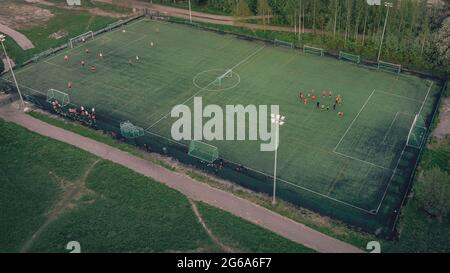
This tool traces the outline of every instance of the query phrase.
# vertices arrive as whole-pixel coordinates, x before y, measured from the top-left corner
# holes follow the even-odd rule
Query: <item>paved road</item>
[[[192,199],[202,201],[211,205],[222,209],[247,220],[263,227],[291,240],[320,252],[336,253],[353,252],[362,252],[360,249],[321,233],[251,202],[233,195],[227,192],[211,187],[207,184],[196,181],[187,176],[164,168],[120,150],[51,125],[43,122],[23,113],[9,106],[0,107],[0,116],[6,120],[13,122],[39,134],[70,144],[95,155],[101,158],[109,160],[126,167],[175,189]]]
[[[10,37],[24,50],[34,48],[34,46],[32,43],[26,36],[19,32],[6,26],[7,25],[0,24],[0,32],[5,34]]]

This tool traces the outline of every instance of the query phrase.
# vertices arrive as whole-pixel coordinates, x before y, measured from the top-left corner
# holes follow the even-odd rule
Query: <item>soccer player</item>
[[[150,45],[152,48],[154,44],[153,43],[152,41],[150,44]]]
[[[64,61],[67,62],[68,62],[69,58],[68,55],[65,55],[64,57]]]
[[[324,89],[322,92],[322,97],[325,98],[326,96],[326,92]]]
[[[338,116],[341,117],[343,117],[344,113],[342,112],[338,112]]]
[[[96,68],[93,64],[90,68],[91,72],[96,72]]]
[[[85,64],[85,61],[83,60],[82,59],[81,64],[84,68]]]
[[[100,59],[103,59],[103,55],[101,51],[99,54]]]
[[[320,103],[321,102],[317,101],[316,106],[317,109],[321,108],[320,107]]]
[[[309,90],[307,96],[308,98],[311,97],[311,94]]]
[[[67,85],[68,89],[71,89],[72,87],[72,82],[70,81],[68,81]]]
[[[314,99],[316,98],[313,92],[311,98],[312,100],[316,100]]]
[[[136,55],[136,61],[139,61],[139,57],[140,56]]]
[[[329,91],[329,98],[331,98],[333,94],[333,91]]]
[[[299,92],[299,100],[302,101],[303,100],[303,96],[302,92]]]
[[[87,47],[85,50],[85,53],[89,53],[89,49]]]
[[[124,29],[121,31],[124,33],[127,31]]]
[[[333,106],[333,110],[336,110],[336,103],[334,103]]]
[[[308,99],[306,98],[303,100],[305,105],[308,103]]]

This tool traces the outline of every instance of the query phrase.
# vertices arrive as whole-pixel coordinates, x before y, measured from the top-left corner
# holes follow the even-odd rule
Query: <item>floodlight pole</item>
[[[26,110],[25,104],[20,90],[14,72],[9,58],[4,45],[5,37],[5,35],[1,34],[0,35],[0,42],[2,45],[3,51],[4,51],[7,62],[17,89],[19,96],[20,97],[23,109]]]
[[[387,8],[386,16],[385,19],[384,26],[380,43],[380,45],[377,60],[378,63],[380,59],[382,46],[385,33],[387,22],[389,12],[389,8],[393,7],[393,4],[390,2],[385,2],[384,4]]]
[[[275,126],[276,133],[275,136],[275,145],[274,162],[274,166],[273,185],[273,193],[272,204],[275,205],[276,203],[276,186],[277,166],[277,155],[279,140],[279,127],[284,124],[284,121],[285,117],[280,115],[277,115],[271,114],[272,122]]]
[[[192,1],[188,0],[189,4],[189,12],[190,22],[192,25],[192,15],[191,6],[191,2]]]

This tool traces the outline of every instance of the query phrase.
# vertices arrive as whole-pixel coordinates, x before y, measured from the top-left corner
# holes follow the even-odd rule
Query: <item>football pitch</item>
[[[278,151],[278,185],[280,191],[286,191],[286,200],[298,200],[298,203],[372,231],[390,226],[397,217],[398,208],[404,197],[419,150],[405,144],[416,113],[427,121],[434,110],[440,91],[439,83],[410,75],[391,73],[330,58],[304,54],[299,51],[203,30],[180,24],[143,19],[130,23],[126,26],[106,33],[17,71],[16,76],[26,96],[44,96],[52,88],[68,93],[73,105],[95,108],[100,119],[103,113],[116,121],[116,127],[122,121],[128,120],[144,128],[147,134],[171,140],[171,126],[176,119],[169,116],[174,105],[184,104],[192,108],[194,97],[202,97],[204,106],[209,105],[279,105],[281,114],[286,117],[286,122],[280,129],[280,145]],[[272,182],[274,153],[260,151],[260,141],[212,141],[207,143],[217,146],[221,159],[241,165],[268,178],[262,182],[270,189]],[[334,98],[322,97],[322,90],[331,91],[342,96],[344,102],[333,111]],[[316,100],[305,105],[297,99],[300,91],[306,94],[311,89],[315,90]],[[233,76],[224,80],[223,85],[214,84],[215,78],[232,68]],[[316,101],[331,106],[329,110],[316,109]],[[89,70],[93,64],[96,68],[95,73]],[[344,117],[338,117],[337,112],[344,112]],[[64,61],[64,55],[69,56],[69,61]],[[66,86],[71,80],[72,88]]]

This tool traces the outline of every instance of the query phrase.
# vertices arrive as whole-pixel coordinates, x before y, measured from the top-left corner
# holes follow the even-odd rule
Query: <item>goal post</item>
[[[232,78],[233,76],[233,71],[232,69],[228,69],[226,72],[219,76],[215,79],[214,83],[220,86],[222,85],[222,80],[229,78]]]
[[[200,141],[194,140],[190,142],[188,154],[189,155],[198,159],[211,163],[218,159],[219,157],[219,151],[217,147]]]
[[[392,63],[383,61],[379,60],[381,61],[378,61],[378,70],[382,70],[390,72],[393,72],[398,74],[401,72],[402,66],[399,64]]]
[[[290,42],[285,41],[276,39],[274,39],[274,46],[289,48],[293,49],[294,48],[294,44]]]
[[[358,64],[360,63],[360,55],[353,54],[341,51],[339,53],[339,60],[343,60],[351,62]]]
[[[85,33],[84,33],[70,39],[69,42],[70,48],[71,48],[75,47],[73,46],[80,42],[86,42],[86,41],[94,39],[94,35],[93,31],[89,31]]]
[[[66,106],[70,103],[70,99],[69,94],[66,93],[55,89],[49,89],[47,92],[47,102],[51,103],[55,101],[58,101],[62,107]]]
[[[408,134],[407,141],[406,145],[410,147],[411,147],[419,149],[421,148],[426,136],[427,128],[424,119],[418,114],[416,114]]]
[[[319,56],[324,56],[324,50],[322,48],[314,47],[306,45],[304,45],[303,48],[303,52],[304,54],[307,53]]]

